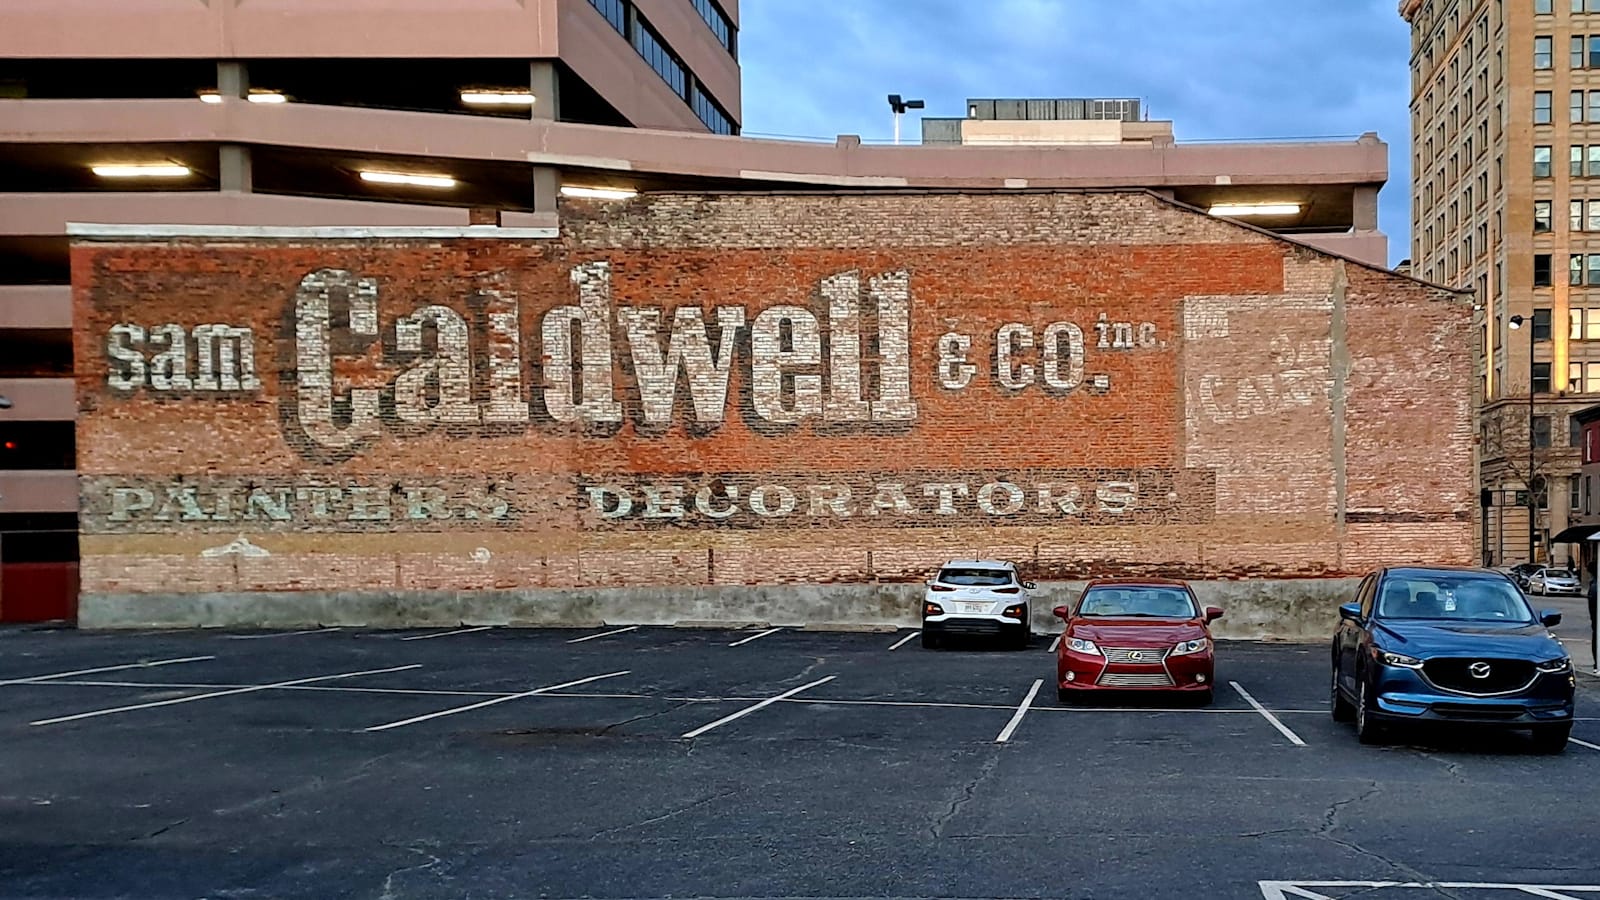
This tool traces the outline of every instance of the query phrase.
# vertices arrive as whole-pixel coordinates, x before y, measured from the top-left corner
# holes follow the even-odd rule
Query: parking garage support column
[[[1354,189],[1352,230],[1357,232],[1376,231],[1378,227],[1378,188],[1371,186],[1358,186]]]
[[[554,61],[548,60],[533,60],[530,65],[530,89],[534,98],[531,115],[533,119],[554,121],[559,119],[560,104],[558,75]]]
[[[556,213],[557,197],[560,185],[560,173],[558,169],[548,166],[535,166],[533,169],[534,209],[537,213]]]
[[[221,190],[225,192],[249,193],[253,188],[253,175],[249,148],[241,145],[223,144],[219,150],[219,177]],[[245,64],[239,61],[219,61],[217,65],[217,77],[218,93],[225,103],[237,100],[247,100],[249,95],[248,71]]]

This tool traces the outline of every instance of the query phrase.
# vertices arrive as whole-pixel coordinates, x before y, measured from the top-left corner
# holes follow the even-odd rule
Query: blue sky
[[[740,46],[744,88],[744,129],[747,134],[825,137],[847,132],[885,141],[893,134],[886,93],[927,100],[929,116],[960,116],[967,97],[1140,97],[1154,118],[1173,119],[1178,140],[1352,136],[1375,130],[1390,146],[1390,180],[1380,196],[1380,227],[1389,235],[1391,263],[1406,257],[1409,245],[1409,33],[1394,0],[742,0]],[[921,128],[909,114],[902,127],[913,140]]]

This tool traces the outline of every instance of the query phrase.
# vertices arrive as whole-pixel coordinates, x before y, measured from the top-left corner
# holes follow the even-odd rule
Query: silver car
[[[1534,572],[1528,579],[1528,592],[1540,595],[1579,595],[1581,591],[1580,583],[1575,573],[1568,569],[1548,567],[1543,567]]]

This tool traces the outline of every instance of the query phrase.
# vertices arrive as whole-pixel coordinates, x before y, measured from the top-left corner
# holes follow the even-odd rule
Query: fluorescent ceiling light
[[[107,164],[91,166],[91,170],[98,176],[110,178],[178,178],[190,176],[191,171],[187,166],[168,163],[161,164]]]
[[[630,189],[603,188],[575,186],[562,186],[560,190],[563,195],[573,197],[609,200],[618,200],[629,199],[637,196],[637,191]]]
[[[264,104],[280,104],[288,102],[288,97],[279,91],[267,90],[251,90],[248,96],[249,102]],[[208,104],[221,104],[223,99],[219,92],[209,90],[201,92],[199,96],[201,101]]]
[[[373,183],[435,188],[453,188],[458,183],[454,177],[441,175],[419,175],[402,173],[367,171],[363,171],[359,174],[362,180]]]
[[[529,90],[487,90],[473,89],[460,91],[461,102],[471,105],[531,107],[536,100]]]
[[[1301,209],[1300,203],[1258,203],[1256,204],[1223,204],[1211,206],[1208,211],[1211,215],[1226,216],[1270,216],[1293,215],[1299,213]]]

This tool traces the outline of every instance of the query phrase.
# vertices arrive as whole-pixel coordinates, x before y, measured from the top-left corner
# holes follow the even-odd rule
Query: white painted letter
[[[996,377],[1000,384],[1008,390],[1021,390],[1031,385],[1034,380],[1034,370],[1031,364],[1018,364],[1013,369],[1012,356],[1017,350],[1030,349],[1034,344],[1034,337],[1030,327],[1020,323],[1007,323],[998,330],[996,339],[997,365]]]
[[[400,420],[415,424],[452,424],[475,423],[479,422],[479,410],[471,401],[471,365],[468,326],[463,317],[448,307],[430,304],[395,322],[396,346],[399,353],[423,353],[423,329],[430,324],[436,329],[437,341],[435,352],[414,364],[397,378],[395,384],[395,412]],[[438,400],[430,405],[428,395],[430,383],[436,386]]]
[[[579,294],[579,305],[553,308],[545,315],[542,324],[546,410],[558,422],[619,423],[624,418],[621,404],[615,400],[612,373],[610,321],[610,263],[602,261],[577,265],[569,275]],[[573,380],[574,343],[571,332],[572,322],[579,323],[581,360],[580,399],[575,390]]]
[[[327,449],[344,450],[379,434],[379,392],[375,389],[363,388],[350,390],[350,424],[342,429],[333,422],[333,383],[330,338],[331,295],[336,292],[348,295],[349,331],[356,335],[377,336],[377,281],[369,278],[355,278],[348,270],[324,269],[304,276],[296,293],[296,383],[298,423],[310,439]]]
[[[798,306],[774,306],[763,311],[753,322],[751,337],[752,347],[751,380],[753,404],[756,413],[768,421],[780,423],[798,423],[807,417],[821,415],[821,376],[814,374],[793,374],[794,406],[788,409],[783,406],[784,366],[818,365],[822,361],[817,319],[810,311]],[[791,324],[791,349],[783,349],[782,325],[785,321]]]
[[[1049,389],[1066,392],[1074,390],[1082,383],[1084,371],[1084,334],[1076,324],[1057,322],[1046,327],[1043,336],[1043,380]],[[1062,338],[1066,341],[1065,357],[1066,369],[1065,377],[1061,374]]]
[[[718,352],[712,355],[701,308],[686,306],[675,309],[673,325],[664,360],[659,341],[661,309],[657,307],[625,307],[618,310],[618,320],[625,328],[631,348],[634,372],[639,388],[645,423],[656,425],[669,424],[672,418],[679,369],[686,371],[689,393],[697,423],[720,424],[724,418],[731,365],[739,329],[744,325],[745,315],[743,308],[730,306],[717,307],[716,314],[720,331]]]
[[[917,405],[911,396],[910,377],[909,312],[910,307],[909,272],[903,270],[872,278],[869,283],[869,293],[878,302],[879,398],[872,402],[872,421],[914,421],[917,417]]]
[[[108,336],[107,353],[115,362],[108,371],[108,384],[115,391],[135,391],[146,384],[146,367],[144,355],[134,346],[144,344],[146,337],[144,328],[136,324],[120,323],[111,328]]]

